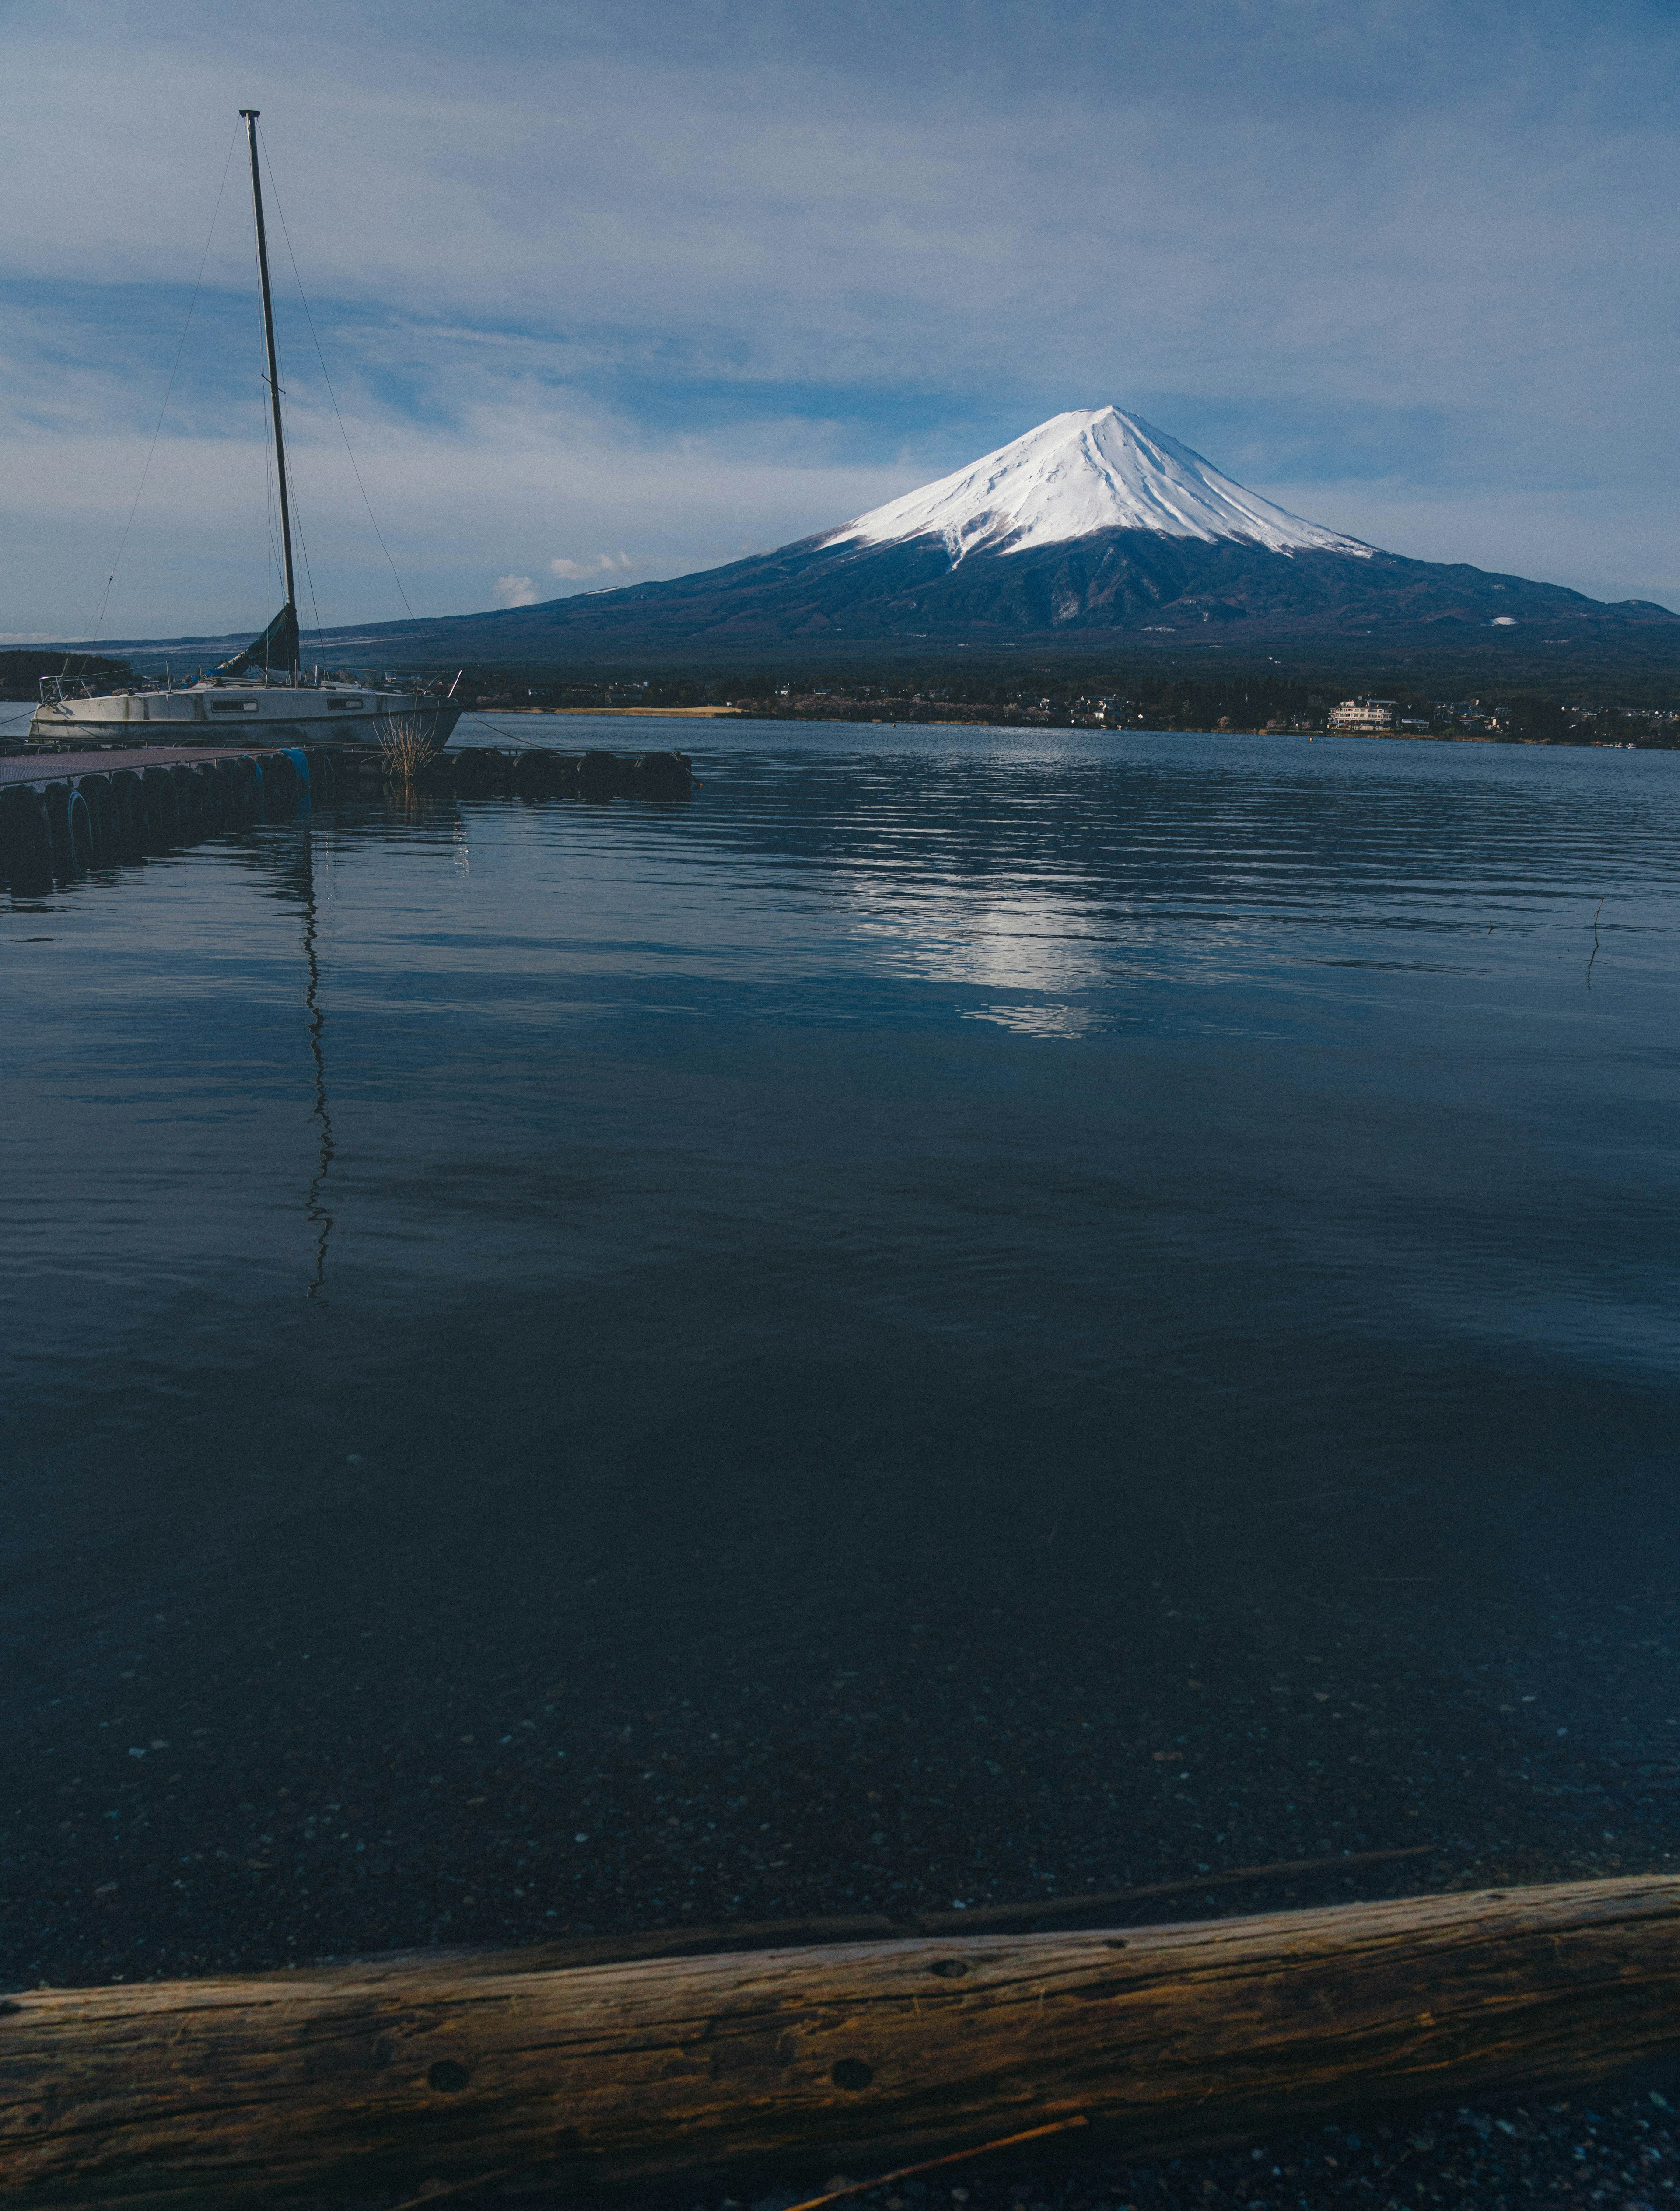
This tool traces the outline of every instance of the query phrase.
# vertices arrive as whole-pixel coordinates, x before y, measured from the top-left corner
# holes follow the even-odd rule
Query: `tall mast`
[[[257,243],[276,454],[287,603],[294,611],[296,607],[287,475],[284,454],[282,418],[255,123],[261,111],[240,110],[240,116],[246,121]],[[298,673],[295,664],[288,672],[295,681]]]

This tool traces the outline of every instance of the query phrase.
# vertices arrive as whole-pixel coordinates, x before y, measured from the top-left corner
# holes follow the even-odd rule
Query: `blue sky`
[[[1176,5],[774,3],[294,0],[286,9],[0,3],[7,102],[0,415],[0,631],[13,639],[86,634],[104,591],[162,403],[225,168],[227,180],[174,391],[101,626],[107,637],[258,627],[274,606],[248,197],[235,111],[258,105],[284,218],[362,477],[415,612],[453,612],[709,566],[845,519],[1075,405],[1132,408],[1282,505],[1386,546],[1680,605],[1675,389],[1680,9],[1421,0],[1179,0]],[[349,469],[271,209],[296,477],[315,602],[324,623],[391,618],[404,609]]]

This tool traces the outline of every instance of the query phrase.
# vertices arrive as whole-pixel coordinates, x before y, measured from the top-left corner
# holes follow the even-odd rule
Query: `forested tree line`
[[[1289,675],[1234,671],[1207,676],[1121,669],[953,669],[938,663],[916,671],[896,666],[873,671],[794,671],[744,666],[719,672],[611,676],[591,681],[556,671],[468,670],[462,694],[480,708],[586,708],[634,705],[664,709],[729,705],[758,714],[805,718],[928,720],[1080,721],[1162,729],[1260,730],[1275,724],[1323,727],[1329,708],[1344,698],[1375,695],[1393,702],[1398,718],[1445,730],[1464,727],[1519,742],[1668,743],[1680,742],[1680,723],[1662,721],[1663,702],[1639,708],[1585,705],[1538,692],[1486,693],[1453,701],[1376,676],[1357,683]]]
[[[810,718],[1093,723],[1174,730],[1265,730],[1269,724],[1321,728],[1329,708],[1343,698],[1374,695],[1393,700],[1398,715],[1445,730],[1467,727],[1511,741],[1569,743],[1590,742],[1671,747],[1680,742],[1680,694],[1599,705],[1534,690],[1490,691],[1451,701],[1376,673],[1360,680],[1251,670],[1200,675],[1100,663],[1022,665],[938,661],[918,666],[780,669],[746,664],[718,671],[609,671],[543,667],[470,667],[460,671],[457,694],[469,708],[487,712],[636,706],[664,710],[730,705],[759,714]],[[83,678],[97,690],[116,689],[138,680],[127,660],[67,653],[61,648],[0,651],[0,698],[33,700],[43,675]]]
[[[0,651],[0,698],[34,700],[38,695],[39,679],[45,675],[85,679],[100,689],[111,689],[136,680],[128,661],[69,653],[62,647],[52,651],[27,649]]]

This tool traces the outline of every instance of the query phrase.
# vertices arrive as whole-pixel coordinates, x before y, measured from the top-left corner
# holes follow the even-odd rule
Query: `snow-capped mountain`
[[[463,663],[731,667],[1029,645],[1134,656],[1298,653],[1310,663],[1399,650],[1418,664],[1522,666],[1526,681],[1613,663],[1680,669],[1680,619],[1649,602],[1607,605],[1558,585],[1393,554],[1289,513],[1242,488],[1179,440],[1112,406],[1063,412],[968,466],[840,526],[711,571],[504,610],[325,634],[320,650],[356,663],[377,653],[391,667]]]
[[[1320,549],[1368,558],[1374,548],[1283,511],[1233,482],[1193,450],[1141,419],[1111,406],[1063,412],[964,469],[872,510],[821,539],[822,545],[903,543],[935,535],[943,540],[953,566],[977,552],[1016,554],[1032,548],[1092,537],[1109,531],[1145,531],[1169,537],[1248,543],[1279,553]]]

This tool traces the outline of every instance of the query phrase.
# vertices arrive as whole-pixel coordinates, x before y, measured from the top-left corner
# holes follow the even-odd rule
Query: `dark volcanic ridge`
[[[1481,647],[1495,622],[1568,644],[1612,636],[1680,645],[1680,619],[1646,602],[1610,606],[1558,586],[1378,552],[1359,561],[1332,552],[1282,553],[1230,542],[1208,543],[1128,530],[1013,554],[973,554],[957,564],[937,537],[885,547],[833,546],[816,538],[694,576],[504,612],[403,627],[405,640],[483,659],[716,656],[732,659],[779,647],[1040,644],[1192,645],[1210,635],[1302,645],[1359,639]]]

